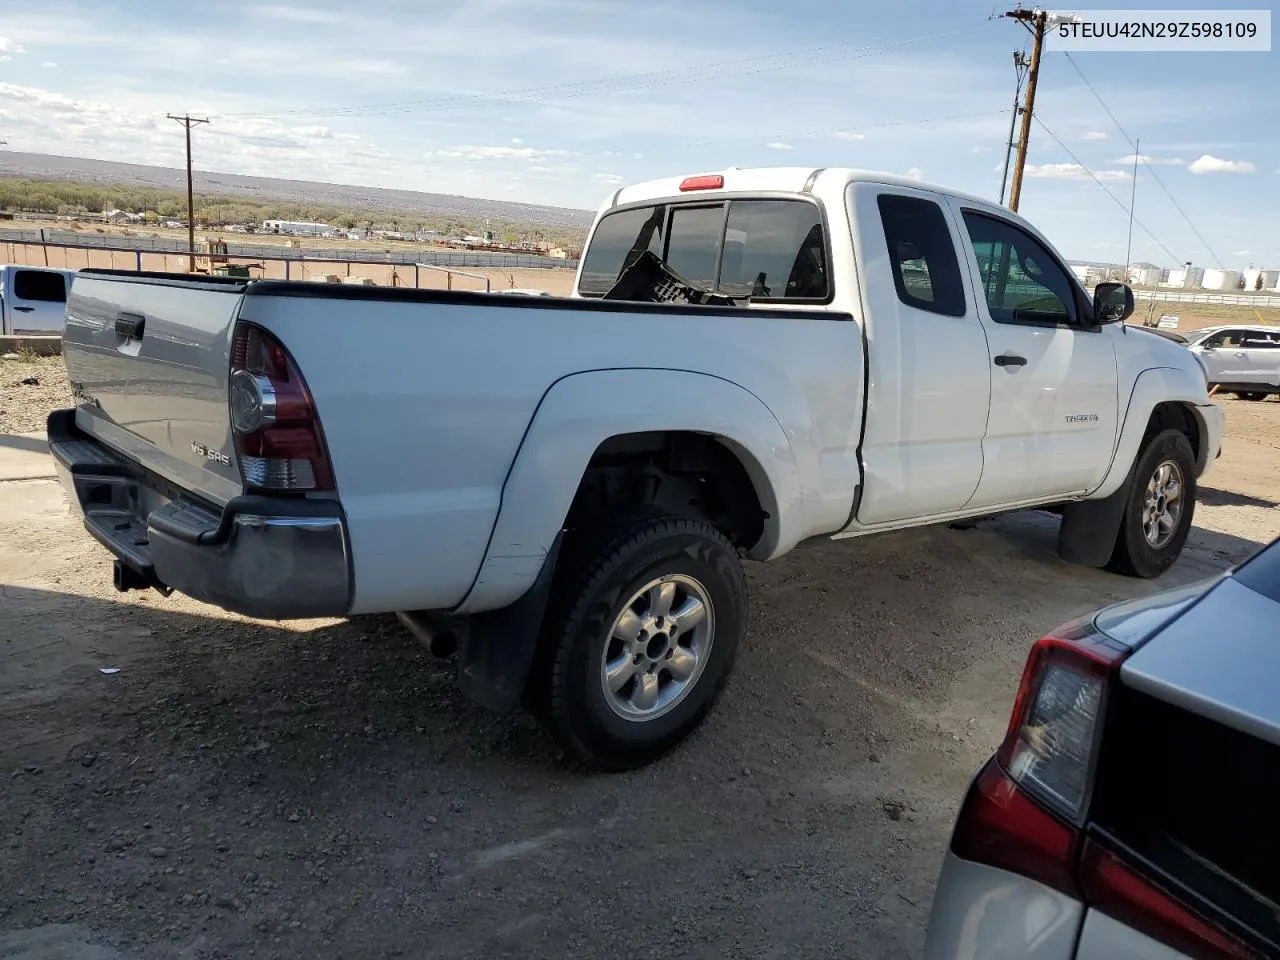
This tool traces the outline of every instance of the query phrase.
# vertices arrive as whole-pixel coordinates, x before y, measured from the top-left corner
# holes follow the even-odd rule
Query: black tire
[[[1241,392],[1237,391],[1236,396],[1241,400],[1255,402],[1263,401],[1267,399],[1269,393],[1263,392]]]
[[[565,543],[553,585],[538,649],[525,690],[525,704],[567,754],[592,769],[617,771],[638,767],[657,759],[689,735],[709,712],[727,682],[748,617],[747,585],[737,551],[715,528],[699,520],[646,510],[600,521]],[[693,675],[686,692],[663,714],[644,720],[622,717],[610,703],[602,675],[605,653],[618,645],[611,637],[615,621],[636,594],[655,579],[673,575],[692,579],[710,601],[709,641],[701,671]],[[676,679],[658,663],[648,666],[670,685]]]
[[[1193,522],[1196,492],[1195,458],[1188,438],[1179,430],[1169,429],[1150,436],[1135,464],[1116,542],[1107,568],[1115,572],[1141,578],[1157,578],[1171,567],[1180,554]],[[1167,461],[1174,463],[1182,474],[1180,498],[1182,505],[1170,538],[1158,547],[1149,542],[1144,532],[1143,517],[1149,484],[1157,469]]]

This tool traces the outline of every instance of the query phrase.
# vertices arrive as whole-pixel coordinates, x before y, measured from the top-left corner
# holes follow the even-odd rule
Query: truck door
[[[984,474],[969,507],[994,507],[1052,496],[1084,493],[1100,483],[1111,461],[1118,425],[1118,379],[1114,346],[1109,327],[1095,327],[1082,292],[1058,257],[1030,231],[989,209],[976,209],[962,200],[951,200],[953,212],[965,228],[967,266],[977,292],[976,307],[987,334],[992,382],[990,414],[983,444]]]
[[[865,314],[868,368],[866,418],[862,446],[864,488],[857,514],[858,523],[869,525],[959,511],[973,494],[982,474],[982,444],[987,422],[991,372],[987,340],[973,304],[968,276],[957,255],[960,239],[939,197],[927,191],[865,182],[851,185],[849,199]]]
[[[10,281],[7,300],[8,331],[11,335],[60,333],[65,325],[67,283],[64,275],[60,271],[9,267]]]

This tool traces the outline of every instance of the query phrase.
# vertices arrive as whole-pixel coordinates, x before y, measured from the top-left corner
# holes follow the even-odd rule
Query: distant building
[[[114,223],[136,223],[145,221],[145,215],[141,213],[128,213],[124,211],[115,209],[104,211],[103,217],[106,221]]]
[[[299,236],[309,236],[328,237],[333,235],[335,228],[329,224],[308,222],[276,220],[263,220],[262,227],[262,232]]]

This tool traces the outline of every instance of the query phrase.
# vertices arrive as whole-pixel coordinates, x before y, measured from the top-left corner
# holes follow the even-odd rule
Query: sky
[[[620,184],[735,166],[853,166],[902,174],[996,198],[1015,82],[1012,53],[1029,47],[1027,31],[988,4],[926,0],[912,4],[766,0],[372,0],[362,5],[324,0],[188,0],[180,5],[136,0],[0,0],[0,136],[12,150],[172,166],[183,165],[182,128],[164,114],[189,112],[213,121],[195,131],[195,165],[202,170],[419,190],[593,209]],[[1280,267],[1280,53],[1062,53],[1049,42],[1043,62],[1028,161],[1021,209],[1069,258],[1125,262],[1135,137],[1150,163],[1138,171],[1131,260],[1168,265]]]

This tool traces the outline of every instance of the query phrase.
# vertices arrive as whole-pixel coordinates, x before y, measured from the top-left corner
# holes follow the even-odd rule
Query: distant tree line
[[[220,194],[195,194],[197,225],[252,224],[271,219],[327,223],[346,229],[362,228],[405,232],[434,231],[444,236],[480,235],[485,228],[483,218],[424,214],[420,212],[354,208],[286,200],[244,200]],[[133,214],[143,214],[149,222],[171,219],[185,220],[187,207],[185,191],[127,185],[91,184],[54,180],[0,179],[0,210],[63,216],[84,216],[114,209]],[[575,250],[581,249],[585,232],[571,228],[491,218],[489,228],[504,242],[543,240]]]

